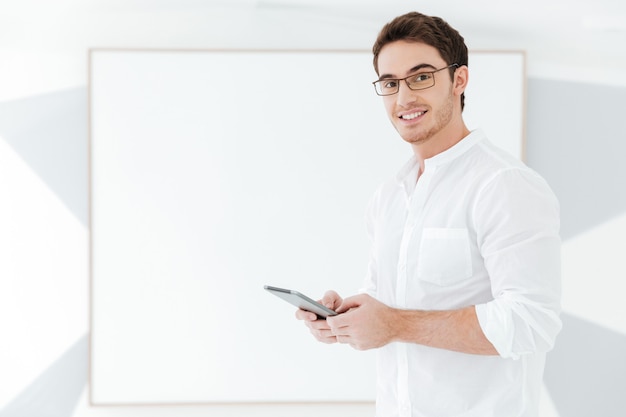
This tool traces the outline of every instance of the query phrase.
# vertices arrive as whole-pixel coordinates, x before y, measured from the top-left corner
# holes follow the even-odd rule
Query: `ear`
[[[467,86],[469,79],[469,74],[467,66],[464,65],[458,68],[457,68],[454,74],[454,82],[453,86],[455,95],[460,96],[465,90]]]

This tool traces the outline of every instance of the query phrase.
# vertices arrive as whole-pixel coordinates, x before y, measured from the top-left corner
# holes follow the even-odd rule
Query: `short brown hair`
[[[384,26],[380,32],[372,48],[374,68],[378,75],[378,57],[381,50],[386,44],[401,40],[419,42],[429,45],[437,49],[442,58],[448,65],[455,64],[468,66],[468,51],[463,37],[443,19],[426,15],[416,12],[411,12],[395,18]],[[452,77],[456,68],[451,66],[449,75]],[[461,108],[464,108],[464,92],[461,97]]]

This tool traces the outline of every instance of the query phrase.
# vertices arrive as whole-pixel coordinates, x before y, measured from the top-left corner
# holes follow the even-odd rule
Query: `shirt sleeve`
[[[549,351],[554,345],[554,341],[562,326],[559,316],[561,308],[559,209],[558,201],[545,181],[533,171],[524,169],[509,169],[495,175],[478,194],[474,215],[478,244],[490,277],[493,300],[475,307],[479,323],[485,335],[502,357],[517,359],[522,355]]]

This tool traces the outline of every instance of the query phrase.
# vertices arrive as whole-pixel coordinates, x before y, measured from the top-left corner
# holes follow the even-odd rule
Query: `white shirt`
[[[514,417],[537,417],[546,351],[551,349],[560,327],[560,262],[559,205],[550,188],[540,176],[522,163],[493,146],[480,131],[474,131],[453,147],[425,161],[424,171],[417,181],[418,163],[413,157],[393,180],[386,183],[376,192],[368,210],[368,230],[373,243],[365,291],[385,304],[402,309],[438,310],[456,309],[474,305],[482,329],[500,356],[485,356],[466,354],[409,343],[391,343],[378,350],[377,416],[382,417]]]

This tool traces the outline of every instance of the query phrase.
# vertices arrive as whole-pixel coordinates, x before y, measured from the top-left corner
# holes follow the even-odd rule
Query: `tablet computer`
[[[320,318],[337,315],[336,312],[317,302],[303,294],[302,294],[297,291],[281,288],[265,285],[264,289],[301,309],[315,313]]]

